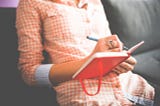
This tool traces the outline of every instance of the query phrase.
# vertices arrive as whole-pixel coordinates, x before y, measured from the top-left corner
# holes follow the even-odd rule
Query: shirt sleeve
[[[40,84],[40,81],[49,83],[49,81],[42,81],[42,78],[47,77],[49,70],[50,65],[45,66],[45,68],[42,66],[41,65],[42,62],[44,58],[43,55],[43,47],[41,35],[41,20],[38,12],[32,4],[33,1],[27,0],[21,0],[17,8],[16,21],[16,26],[18,37],[18,42],[19,58],[18,67],[22,74],[22,77],[27,84],[33,86]],[[37,79],[38,79],[37,81],[35,77],[36,75],[34,74],[37,74]],[[44,75],[42,75],[42,71],[44,71]],[[37,68],[37,72],[36,70]],[[40,77],[41,75],[41,79]],[[48,78],[44,78],[46,79]],[[46,68],[46,71],[45,69]]]
[[[49,79],[49,72],[53,64],[43,64],[37,67],[35,77],[36,81],[39,86],[52,86],[52,84]]]

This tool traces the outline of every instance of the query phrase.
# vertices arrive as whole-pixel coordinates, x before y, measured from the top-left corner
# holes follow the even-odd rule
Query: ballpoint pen
[[[98,41],[98,39],[90,36],[87,36],[87,39],[95,41]],[[129,49],[125,46],[123,46],[124,51],[125,50],[127,50]],[[109,42],[112,46],[112,41],[110,41]]]

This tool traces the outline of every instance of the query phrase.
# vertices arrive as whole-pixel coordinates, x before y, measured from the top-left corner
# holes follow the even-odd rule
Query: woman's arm
[[[91,54],[87,57],[83,59],[75,61],[67,62],[68,63],[55,64],[53,65],[50,71],[49,78],[52,83],[55,84],[66,81],[71,80],[72,77],[75,72],[81,67],[84,62],[86,62],[86,60],[89,60],[87,59],[91,57],[89,56],[93,56],[91,55],[97,52],[117,52],[121,51],[122,45],[122,44],[116,35],[111,35],[113,36],[109,36],[105,38],[99,39],[96,46],[95,47],[95,48]],[[114,48],[111,49],[109,44],[107,43],[111,40],[114,40],[115,43],[113,44]]]
[[[71,80],[71,79],[73,75],[82,65],[85,62],[95,53],[98,52],[118,52],[122,51],[122,44],[118,37],[115,35],[111,35],[113,36],[109,36],[105,38],[99,39],[96,45],[94,50],[93,51],[89,56],[81,60],[73,61],[65,63],[59,64],[57,64],[53,65],[50,71],[49,78],[52,83],[55,84],[66,81]],[[131,57],[127,59],[127,60],[116,67],[113,71],[119,74],[127,72],[132,70],[133,69],[135,64],[136,64],[136,60],[131,56]],[[115,41],[114,42],[112,46],[114,47],[112,48],[109,47],[111,46],[107,43],[111,40]]]
[[[30,0],[21,0],[17,9],[16,24],[17,31],[18,37],[18,42],[19,58],[19,62],[18,66],[22,73],[22,76],[25,82],[29,85],[36,85],[37,83],[35,77],[35,73],[38,66],[42,64],[41,63],[43,60],[43,56],[42,54],[43,48],[41,36],[41,25],[40,18],[38,12],[34,9],[34,5],[33,7],[32,4]]]
[[[73,75],[83,64],[89,57],[87,57],[85,58],[80,60],[68,62],[59,64],[54,64],[51,69],[50,71],[49,78],[53,85],[55,85],[62,82],[66,81],[71,80]]]

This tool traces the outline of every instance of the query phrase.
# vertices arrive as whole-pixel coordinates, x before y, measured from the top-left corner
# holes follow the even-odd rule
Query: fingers
[[[118,43],[114,40],[110,40],[108,41],[107,42],[108,47],[109,45],[109,49],[117,48],[118,47]]]
[[[113,69],[116,73],[121,74],[121,73],[125,73],[134,69],[134,66],[124,62],[122,63]]]
[[[113,69],[112,70],[118,74],[119,74],[127,72],[129,72],[124,69],[118,66]]]
[[[120,52],[122,50],[119,48],[116,48],[112,49],[106,50],[106,52]]]
[[[112,45],[113,48],[118,48],[122,49],[122,45],[123,46],[121,41],[120,40],[117,35],[112,35],[110,39],[111,40],[112,40],[113,47]],[[110,41],[110,43],[111,43],[111,42]]]
[[[137,63],[135,57],[134,59],[131,55],[131,57],[127,59],[127,60],[123,62],[113,69],[113,71],[119,74],[128,72],[129,71],[133,70],[136,63]]]
[[[108,46],[109,49],[120,48],[120,50],[122,50],[122,46],[123,46],[121,41],[119,39],[117,35],[111,35],[113,36],[106,37],[105,41],[107,46]]]
[[[120,63],[122,64],[119,64],[118,68],[119,66],[119,70],[120,68],[124,70],[126,70],[122,72],[130,71],[134,69],[134,65],[124,62]]]
[[[133,65],[137,64],[137,62],[135,58],[131,56],[126,60],[124,61],[127,63]]]

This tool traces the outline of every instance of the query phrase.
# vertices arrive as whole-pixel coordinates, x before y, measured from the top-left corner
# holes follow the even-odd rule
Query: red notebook
[[[98,94],[99,90],[100,90],[101,80],[102,77],[109,72],[118,65],[122,62],[126,60],[126,59],[130,57],[131,53],[134,51],[144,43],[144,41],[143,41],[139,43],[134,46],[127,51],[119,52],[102,52],[96,53],[82,65],[82,67],[71,77],[76,80],[80,80],[80,81],[82,85],[82,87],[85,93],[91,96]],[[99,78],[98,90],[97,91],[95,94],[89,94],[87,91],[83,82],[83,79],[89,79],[91,78]]]

